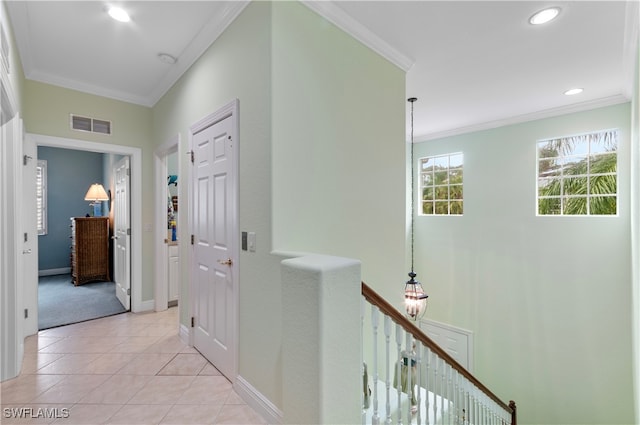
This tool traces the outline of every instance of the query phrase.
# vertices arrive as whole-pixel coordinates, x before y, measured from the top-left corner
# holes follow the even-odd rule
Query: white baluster
[[[402,424],[401,400],[402,396],[401,373],[401,353],[402,335],[403,329],[398,323],[396,326],[396,339],[397,353],[395,382],[397,391],[397,423],[400,425]]]
[[[436,398],[439,394],[438,387],[439,381],[438,377],[439,369],[439,361],[440,359],[436,353],[433,353],[433,365],[434,375],[433,377],[434,387],[433,391],[434,397],[433,405],[434,409],[434,424],[438,423],[438,403]]]
[[[445,423],[446,419],[446,414],[448,410],[445,410],[445,400],[447,397],[446,375],[447,373],[446,362],[442,358],[441,387],[441,400],[440,398],[441,404],[441,414],[443,421],[441,422]]]
[[[483,392],[482,397],[482,424],[485,425],[489,425],[486,402],[485,397]]]
[[[454,389],[453,395],[454,417],[454,425],[460,425],[461,410],[459,404],[460,400],[459,393],[460,388],[459,385],[459,374],[457,370],[453,370],[453,391]]]
[[[363,295],[361,299],[361,318],[360,316],[361,322],[361,335],[364,335],[364,324],[365,306],[368,305]],[[366,424],[366,411],[364,403],[365,397],[365,393],[361,394],[361,403],[362,407],[361,420],[361,424],[364,425]],[[364,376],[365,365],[364,358],[364,351],[362,345],[365,344],[361,344],[360,351],[360,357],[362,362],[362,366],[361,375]],[[365,385],[365,392],[366,390],[366,383]]]
[[[461,402],[462,416],[461,425],[467,425],[469,422],[469,398],[468,385],[468,381],[466,377],[462,376],[460,386],[461,384],[461,395],[462,399]]]
[[[379,379],[378,368],[378,337],[379,315],[379,310],[377,306],[372,306],[371,316],[373,332],[373,383],[374,381],[373,390],[373,408],[372,425],[378,425],[380,422],[378,408],[378,386],[377,384]]]
[[[430,385],[431,363],[431,352],[429,347],[423,346],[424,350],[425,374],[424,372],[425,378],[424,385],[426,397],[425,404],[426,417],[425,420],[426,425],[430,425],[430,400],[431,396]]]
[[[416,422],[418,425],[422,422],[421,407],[423,402],[422,399],[422,393],[421,389],[424,385],[422,377],[423,373],[423,369],[422,365],[423,363],[422,356],[424,347],[422,343],[418,341],[416,344],[416,374],[417,380],[416,384],[417,390],[417,411]]]
[[[453,384],[454,370],[451,365],[447,363],[448,374],[447,395],[448,417],[448,421],[449,425],[451,425],[454,423],[455,415],[455,407],[453,403],[454,397],[454,388]]]
[[[469,404],[469,423],[474,425],[478,424],[477,408],[476,395],[476,389],[474,385],[470,383],[471,385],[470,392],[471,400]]]
[[[385,344],[385,356],[386,378],[386,405],[385,403],[387,417],[385,423],[388,425],[392,425],[391,412],[390,399],[391,383],[390,360],[390,348],[391,326],[391,321],[390,316],[384,315],[384,322]]]
[[[407,423],[411,423],[412,413],[412,409],[413,391],[414,383],[412,379],[413,361],[413,349],[412,345],[413,337],[409,332],[405,332],[405,353],[406,357],[403,356],[402,361],[405,366],[407,373],[407,379],[406,383],[407,387],[407,396],[409,401],[407,411]]]

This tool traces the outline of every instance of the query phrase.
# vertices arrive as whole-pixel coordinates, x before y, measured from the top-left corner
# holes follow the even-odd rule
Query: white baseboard
[[[66,267],[64,268],[60,268],[43,270],[39,270],[38,272],[38,276],[47,276],[65,274],[69,274],[71,273],[71,269],[70,267]]]
[[[142,301],[139,309],[133,312],[141,312],[154,311],[155,307],[155,302],[152,298],[152,300]]]
[[[275,405],[259,392],[241,376],[238,376],[234,385],[234,389],[239,396],[251,407],[265,419],[268,424],[281,424],[283,419],[283,412],[278,409]]]
[[[179,336],[180,340],[187,344],[191,346],[190,334],[189,327],[183,324],[179,324]]]

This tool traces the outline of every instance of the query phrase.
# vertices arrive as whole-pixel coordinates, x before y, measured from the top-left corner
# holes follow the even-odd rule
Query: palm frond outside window
[[[537,145],[537,215],[617,215],[617,154],[619,134],[618,130],[604,130],[606,131],[539,141]]]

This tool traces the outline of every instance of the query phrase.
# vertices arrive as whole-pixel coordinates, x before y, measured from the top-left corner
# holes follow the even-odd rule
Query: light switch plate
[[[256,250],[256,236],[255,232],[249,232],[248,235],[248,247],[250,252],[255,252]]]

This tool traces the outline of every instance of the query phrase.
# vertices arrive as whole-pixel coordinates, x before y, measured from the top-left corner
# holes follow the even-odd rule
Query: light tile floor
[[[0,383],[1,424],[168,424],[265,424],[264,420],[235,393],[230,382],[198,352],[181,341],[178,335],[178,308],[171,308],[165,312],[138,314],[127,313],[43,331],[25,340],[25,353],[22,371],[17,378]]]

